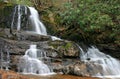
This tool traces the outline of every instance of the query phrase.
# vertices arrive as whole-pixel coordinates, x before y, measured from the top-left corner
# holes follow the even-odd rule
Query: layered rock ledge
[[[102,70],[101,66],[95,64],[91,62],[91,63],[82,62],[80,59],[80,56],[79,56],[81,52],[77,44],[71,41],[65,40],[54,40],[54,42],[51,38],[51,36],[46,36],[33,33],[29,32],[22,31],[18,32],[14,31],[14,32],[15,33],[11,34],[9,29],[0,29],[0,44],[1,52],[3,52],[5,56],[8,51],[10,54],[10,60],[9,69],[10,69],[14,71],[18,71],[18,69],[17,67],[20,57],[24,55],[26,50],[28,49],[31,44],[36,44],[38,49],[40,49],[42,51],[46,52],[46,56],[50,58],[51,62],[50,64],[53,68],[53,71],[57,73],[67,74],[81,76],[85,76],[89,77],[98,73],[102,73],[101,70]],[[49,64],[47,63],[49,62],[45,61],[46,64]],[[103,49],[102,47],[101,49]]]

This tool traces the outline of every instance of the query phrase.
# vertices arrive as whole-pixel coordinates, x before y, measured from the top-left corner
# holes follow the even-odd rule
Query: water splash
[[[40,55],[44,55],[45,57],[47,56],[43,54],[45,53],[39,52],[40,51],[36,49],[36,45],[30,45],[30,48],[26,51],[24,56],[20,58],[20,60],[18,66],[18,70],[23,73],[32,74],[40,74],[44,75],[47,74],[45,75],[50,74],[54,72],[51,72],[51,71],[47,65],[41,60],[38,59],[38,57],[44,57],[42,56],[37,56]]]
[[[52,41],[58,40],[62,40],[62,39],[55,36],[51,36]]]
[[[80,48],[81,52],[81,53],[80,57],[82,61],[86,62],[93,63],[102,67],[102,70],[100,72],[93,75],[91,76],[95,77],[108,78],[112,78],[112,79],[116,78],[120,78],[120,61],[119,61],[116,59],[112,57],[101,52],[96,48],[92,46],[90,49],[89,47],[87,52],[85,52],[81,49],[83,48]]]

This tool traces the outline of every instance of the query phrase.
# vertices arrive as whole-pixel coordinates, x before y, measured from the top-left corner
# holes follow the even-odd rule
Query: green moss
[[[57,49],[58,45],[52,44],[54,45],[49,45],[51,46],[56,49]]]
[[[60,46],[64,45],[64,42],[57,40],[56,41],[52,41],[48,43],[50,47],[51,46],[53,46],[56,50],[58,46]]]
[[[65,43],[67,44],[61,47],[65,49],[66,49],[66,50],[72,47],[72,43],[71,42],[67,42],[69,43]]]
[[[51,42],[47,43],[50,44],[48,45],[54,47],[56,49],[59,47],[61,47],[66,50],[67,50],[73,46],[72,42],[67,42],[57,41],[53,41],[55,42]]]

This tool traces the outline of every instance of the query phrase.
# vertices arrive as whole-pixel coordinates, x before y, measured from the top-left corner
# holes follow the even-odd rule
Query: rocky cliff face
[[[116,59],[120,59],[120,46],[115,44],[111,44],[113,43],[109,44],[98,44],[97,46],[99,49],[101,51],[112,56],[113,57],[118,58]]]
[[[20,57],[24,55],[26,50],[29,48],[29,45],[34,44],[36,44],[38,49],[42,50],[42,51],[46,52],[46,54],[51,60],[51,64],[53,68],[53,71],[57,73],[69,74],[73,75],[84,76],[88,76],[94,75],[98,73],[103,73],[101,72],[102,68],[100,65],[94,64],[94,62],[88,63],[84,62],[80,60],[79,56],[81,52],[79,48],[76,43],[72,42],[73,41],[61,40],[57,40],[53,41],[51,38],[51,36],[45,36],[28,32],[22,31],[17,32],[17,31],[14,30],[14,35],[10,33],[10,29],[2,29],[1,27],[0,32],[0,44],[1,52],[3,52],[5,56],[7,54],[5,54],[8,50],[10,54],[10,65],[9,69],[16,71],[18,71],[17,67]],[[103,49],[102,47],[101,49]],[[47,62],[46,63],[47,65]]]
[[[72,63],[73,60],[77,61],[76,60],[76,58],[79,58],[79,53],[80,53],[79,49],[75,43],[70,41],[64,40],[60,40],[52,41],[51,37],[49,36],[44,36],[36,34],[34,34],[27,32],[22,31],[20,32],[14,32],[14,34],[13,36],[10,32],[10,29],[0,29],[1,30],[0,35],[0,45],[1,45],[0,47],[2,51],[2,52],[6,52],[7,49],[10,53],[11,61],[10,69],[15,70],[17,70],[17,66],[20,56],[24,55],[26,50],[29,48],[29,45],[34,44],[36,44],[38,49],[44,50],[47,54],[47,56],[51,58],[53,62],[53,64],[57,65],[61,65],[62,68],[65,64],[66,64],[69,59],[70,62],[68,63]],[[64,65],[62,65],[62,64],[64,60]],[[57,68],[59,68],[58,66]]]
[[[11,19],[9,18],[12,11],[14,5],[8,5],[5,3],[1,3],[0,1],[0,27],[8,27],[9,21],[7,21]]]

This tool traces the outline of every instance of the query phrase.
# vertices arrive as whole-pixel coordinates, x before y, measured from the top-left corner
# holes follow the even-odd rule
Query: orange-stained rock
[[[25,76],[19,74],[13,71],[10,71],[0,70],[0,79],[32,79],[30,78],[29,78]]]
[[[10,71],[0,70],[0,79],[98,79],[100,78],[87,77],[83,77],[68,75],[58,75],[60,74],[56,75],[47,76],[43,76],[37,75],[39,76],[35,75],[21,75],[13,71]]]
[[[31,78],[36,79],[99,79],[101,78],[89,77],[82,77],[69,75],[62,75],[58,74],[60,75],[56,75],[46,76],[41,76],[31,75],[27,75]]]

